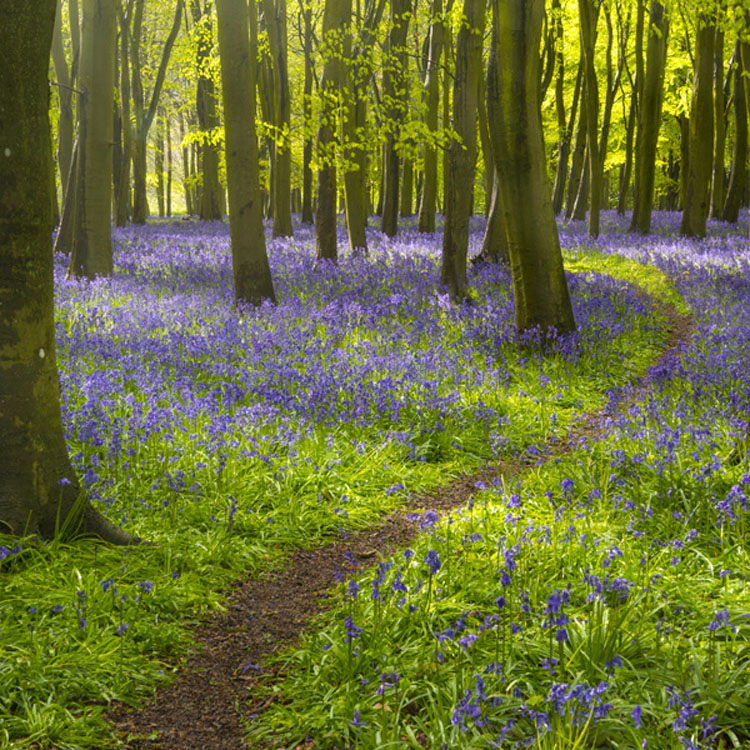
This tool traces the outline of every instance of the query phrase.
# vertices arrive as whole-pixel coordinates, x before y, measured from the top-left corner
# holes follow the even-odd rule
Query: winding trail
[[[227,613],[212,617],[196,630],[195,637],[200,649],[190,657],[172,684],[158,690],[153,701],[138,710],[117,704],[106,715],[128,750],[238,750],[245,747],[242,719],[263,712],[271,703],[253,699],[253,689],[262,675],[267,681],[270,670],[262,665],[265,656],[294,642],[306,628],[312,617],[328,608],[329,593],[342,571],[351,572],[353,559],[368,567],[408,544],[420,533],[419,524],[408,516],[416,509],[446,513],[469,502],[479,483],[490,484],[495,478],[518,476],[532,465],[537,466],[570,452],[584,440],[594,441],[605,436],[607,419],[613,415],[605,409],[583,414],[565,438],[547,443],[533,460],[516,459],[457,479],[429,494],[413,498],[403,509],[384,518],[379,525],[331,542],[316,550],[294,550],[282,568],[267,572],[264,576],[237,582],[228,597]],[[661,305],[668,317],[669,335],[664,351],[648,371],[653,372],[675,355],[690,336],[693,321],[670,306]],[[616,408],[622,410],[645,394],[649,383],[647,372]]]

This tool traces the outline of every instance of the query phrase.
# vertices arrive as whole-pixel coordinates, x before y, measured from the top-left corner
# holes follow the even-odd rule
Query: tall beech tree
[[[709,208],[709,189],[712,170],[713,136],[713,67],[715,28],[705,16],[700,18],[696,34],[694,83],[691,104],[689,132],[689,162],[684,205],[680,231],[684,235],[694,237],[704,237],[706,233],[706,224]]]
[[[590,236],[598,237],[601,203],[602,161],[600,157],[598,137],[599,92],[594,55],[597,33],[597,23],[601,0],[579,0],[579,12],[582,56],[584,65],[584,78],[586,94],[582,116],[586,118],[587,149],[590,205],[589,212],[588,231]]]
[[[446,200],[441,269],[441,283],[448,288],[452,300],[459,301],[466,296],[466,271],[470,214],[471,214],[475,162],[477,153],[477,130],[476,126],[479,84],[482,79],[482,45],[485,20],[485,0],[464,0],[462,20],[457,39],[454,83],[452,128],[456,136],[449,146],[448,171],[446,175]]]
[[[273,220],[273,236],[292,236],[291,201],[291,141],[290,126],[291,108],[288,66],[287,37],[287,0],[261,0],[261,4],[268,41],[269,55],[268,75],[266,80],[270,85],[265,93],[268,103],[269,115],[268,120],[273,129],[271,159],[272,180],[271,185],[271,200]]]
[[[398,149],[398,141],[407,106],[404,73],[406,69],[406,41],[411,11],[410,0],[390,0],[391,4],[389,30],[383,76],[383,102],[385,117],[384,127],[386,136],[383,164],[383,205],[381,227],[383,233],[390,237],[396,236],[398,229],[400,171],[401,160]]]
[[[238,301],[256,305],[268,300],[276,302],[266,249],[258,169],[258,148],[256,132],[255,79],[255,67],[252,62],[249,28],[253,39],[257,39],[257,20],[254,0],[248,5],[247,0],[216,0],[217,21],[224,110],[224,119],[229,215],[235,297]]]
[[[141,56],[142,31],[145,0],[135,0],[130,40],[131,44],[130,57],[132,77],[132,114],[134,123],[133,134],[133,209],[132,222],[140,224],[145,223],[149,211],[147,191],[147,166],[146,151],[148,135],[156,114],[168,64],[184,11],[184,0],[177,0],[174,17],[170,31],[162,49],[162,54],[148,105],[145,97]]]
[[[538,327],[544,337],[553,329],[569,332],[576,327],[564,272],[557,228],[546,170],[540,99],[540,65],[539,50],[545,0],[492,0],[493,24],[492,54],[499,57],[492,76],[488,76],[487,103],[494,157],[499,179],[514,290],[516,327],[521,333]]]
[[[649,15],[646,63],[638,110],[638,130],[636,138],[636,151],[634,201],[630,229],[644,234],[650,233],[651,215],[653,206],[656,165],[656,152],[660,127],[669,24],[668,17],[661,2],[655,0],[651,3]],[[636,32],[636,45],[640,36]]]
[[[190,5],[191,14],[195,25],[197,82],[196,93],[196,110],[200,135],[201,177],[202,181],[198,211],[200,220],[218,220],[222,218],[224,205],[222,188],[219,177],[219,148],[216,137],[216,130],[220,124],[217,108],[217,92],[210,66],[214,46],[213,33],[212,6],[211,0],[204,0],[203,4],[198,0],[191,0]]]
[[[438,168],[436,140],[438,136],[438,111],[440,87],[440,64],[445,34],[442,13],[442,0],[431,0],[430,9],[430,25],[427,62],[424,69],[423,94],[425,105],[425,128],[427,132],[424,144],[424,159],[422,191],[418,214],[418,232],[434,232],[438,177]]]
[[[17,535],[32,533],[51,539],[61,528],[73,534],[95,535],[113,543],[128,543],[135,540],[112,524],[86,500],[69,458],[63,434],[58,371],[56,365],[53,288],[52,217],[48,191],[53,167],[48,111],[49,83],[49,59],[55,13],[55,0],[15,1],[4,4],[0,41],[0,195],[0,267],[0,342],[0,471],[0,529]]]
[[[116,30],[116,13],[115,0],[83,0],[82,8],[80,76],[80,91],[77,104],[79,139],[79,150],[76,161],[76,176],[71,197],[74,201],[72,248],[69,269],[70,275],[91,277],[111,275],[113,266],[111,231],[114,66]]]
[[[323,18],[322,41],[323,70],[319,88],[321,100],[319,124],[317,138],[318,182],[317,190],[316,235],[317,256],[319,260],[336,261],[338,256],[336,223],[337,203],[336,136],[337,120],[342,84],[345,78],[345,51],[350,48],[351,0],[326,0]]]
[[[714,135],[713,152],[713,165],[711,181],[709,215],[713,218],[720,218],[723,205],[724,191],[724,167],[726,132],[726,125],[724,91],[724,31],[718,26],[715,32],[713,70]]]
[[[733,223],[737,222],[745,184],[746,166],[748,151],[748,123],[745,90],[743,84],[744,60],[743,48],[747,47],[750,52],[750,45],[737,39],[733,57],[735,65],[732,77],[733,81],[732,106],[734,130],[733,147],[729,180],[721,216],[722,220]]]

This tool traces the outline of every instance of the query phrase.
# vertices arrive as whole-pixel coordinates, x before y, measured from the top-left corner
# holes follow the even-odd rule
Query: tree
[[[602,161],[600,157],[598,137],[599,95],[594,54],[597,33],[596,29],[600,4],[600,0],[579,0],[579,11],[582,55],[584,64],[584,79],[586,94],[582,116],[586,118],[587,148],[590,204],[588,228],[590,236],[597,237],[599,233],[599,222],[601,203]]]
[[[48,111],[48,67],[55,12],[55,0],[39,0],[33,3],[18,0],[5,4],[0,37],[0,141],[3,145],[0,154],[0,245],[0,341],[0,445],[0,527],[14,534],[36,533],[49,539],[62,527],[117,543],[129,543],[135,539],[110,523],[83,497],[64,442],[56,362],[53,289],[52,222],[49,187],[53,166]]]
[[[442,252],[441,281],[448,289],[452,299],[458,301],[466,296],[466,267],[474,172],[477,149],[476,125],[479,83],[482,79],[482,46],[485,12],[485,0],[464,0],[463,17],[457,40],[454,86],[452,127],[456,137],[449,146],[448,172],[446,176],[446,202]]]
[[[257,25],[254,2],[250,2],[249,11],[247,0],[216,0],[223,101],[229,214],[235,296],[237,300],[256,305],[265,300],[276,302],[266,249],[258,171],[258,149],[256,133],[255,90],[255,66],[251,64],[251,46],[248,34],[248,16],[252,29],[252,39],[257,39]]]
[[[735,65],[733,73],[733,114],[734,130],[733,149],[729,182],[724,202],[721,216],[722,220],[734,223],[737,222],[745,184],[746,164],[748,149],[748,125],[745,89],[743,85],[743,48],[750,50],[750,45],[737,39],[734,55]]]
[[[428,55],[423,84],[423,93],[426,107],[425,126],[428,132],[424,146],[424,168],[422,193],[418,215],[418,232],[434,232],[438,173],[437,149],[434,141],[437,137],[438,123],[438,111],[440,84],[440,59],[443,51],[444,33],[444,22],[442,16],[442,0],[431,0],[431,7]]]
[[[90,277],[111,275],[113,267],[111,230],[113,113],[114,67],[116,28],[116,15],[115,0],[84,0],[82,6],[82,32],[80,70],[80,92],[77,104],[79,136],[79,151],[76,161],[76,177],[71,198],[74,200],[72,249],[69,268],[70,275]]]
[[[223,214],[223,191],[219,178],[219,150],[216,137],[216,131],[220,124],[217,108],[215,84],[210,65],[213,49],[213,29],[211,11],[212,3],[208,0],[201,6],[200,0],[191,0],[190,8],[195,27],[197,41],[196,54],[196,64],[198,76],[196,95],[196,108],[200,133],[200,142],[202,185],[200,196],[199,218],[203,220],[220,220]]]
[[[341,86],[344,79],[345,51],[350,43],[349,30],[351,15],[351,0],[326,0],[323,21],[322,36],[323,70],[319,87],[321,99],[320,116],[317,139],[318,174],[316,225],[316,238],[317,256],[319,260],[337,261],[337,231],[336,226],[337,196],[336,143],[337,117]]]
[[[384,179],[383,210],[381,224],[382,231],[389,237],[395,236],[398,230],[400,160],[397,144],[406,109],[404,73],[406,66],[406,41],[410,15],[410,0],[391,0],[390,21],[385,67],[383,75],[383,97],[386,138],[383,163]]]
[[[669,22],[663,5],[655,0],[651,3],[647,47],[646,71],[643,75],[642,99],[639,103],[638,122],[638,132],[636,138],[636,175],[633,212],[631,220],[630,230],[646,234],[650,232],[651,216],[653,204],[656,155],[656,151],[660,127]]]
[[[498,56],[498,64],[492,68],[496,74],[488,76],[487,101],[495,163],[498,173],[514,289],[516,326],[520,333],[537,328],[544,337],[552,330],[572,331],[575,324],[566,281],[546,170],[539,92],[540,70],[539,50],[545,0],[492,0],[493,20],[493,36],[491,54]]]
[[[696,35],[696,53],[693,94],[691,104],[689,131],[689,159],[687,184],[680,233],[692,237],[704,237],[706,232],[706,223],[709,207],[709,190],[712,168],[713,140],[713,50],[715,34],[715,28],[707,18],[700,18]]]
[[[159,66],[148,106],[145,99],[142,76],[141,49],[141,42],[144,7],[145,0],[136,0],[130,37],[131,45],[130,55],[132,75],[132,89],[134,128],[133,137],[133,222],[141,224],[145,222],[149,212],[147,193],[146,175],[147,171],[146,148],[148,134],[156,114],[170,56],[179,28],[184,10],[184,0],[178,0],[171,29],[163,48]]]
[[[287,7],[286,0],[262,0],[263,16],[267,32],[270,57],[269,63],[270,73],[268,82],[272,85],[266,93],[270,103],[270,123],[273,128],[272,170],[273,174],[272,189],[273,236],[292,236],[291,201],[291,156],[290,119],[291,108],[288,69],[287,38]]]

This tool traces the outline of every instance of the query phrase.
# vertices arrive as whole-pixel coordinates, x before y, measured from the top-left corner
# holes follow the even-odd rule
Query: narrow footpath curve
[[[253,687],[261,675],[269,676],[262,663],[265,656],[296,641],[313,616],[327,609],[327,597],[341,572],[351,570],[351,557],[367,566],[409,544],[420,533],[419,525],[408,517],[416,508],[444,513],[468,503],[481,481],[488,485],[496,478],[518,476],[529,464],[520,459],[459,478],[430,494],[413,498],[404,509],[385,518],[381,524],[332,542],[316,550],[295,550],[281,569],[267,572],[263,577],[239,581],[229,597],[227,613],[213,617],[195,630],[199,651],[191,656],[172,684],[158,690],[153,701],[139,710],[118,704],[106,716],[129,750],[237,750],[245,747],[242,718],[264,711],[270,704],[253,700]],[[608,414],[606,410],[583,414],[566,438],[548,443],[533,461],[536,466],[571,451],[584,439],[592,442],[604,436]],[[666,305],[670,336],[662,355],[649,371],[659,368],[679,351],[690,335],[692,320]],[[620,410],[643,396],[649,384],[645,375],[627,400],[617,406]]]

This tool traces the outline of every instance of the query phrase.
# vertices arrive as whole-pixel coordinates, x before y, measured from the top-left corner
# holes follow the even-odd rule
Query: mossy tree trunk
[[[715,27],[705,18],[700,18],[696,34],[694,86],[691,104],[689,138],[689,168],[680,233],[690,237],[705,237],[709,207],[709,190],[712,168],[713,136],[713,52],[715,33]]]
[[[56,359],[53,291],[52,218],[48,185],[53,168],[48,111],[48,81],[49,59],[55,12],[55,0],[37,0],[33,3],[16,2],[5,8],[0,35],[0,140],[4,147],[0,155],[0,262],[0,341],[0,446],[0,529],[15,534],[34,533],[49,538],[62,528],[74,534],[96,535],[115,543],[129,543],[133,538],[110,523],[83,497],[64,442]],[[108,112],[110,123],[112,112],[109,99]]]
[[[115,225],[121,227],[126,225],[130,213],[131,201],[131,188],[130,184],[132,151],[132,137],[130,95],[130,75],[128,30],[130,26],[130,16],[132,12],[132,2],[129,2],[124,10],[121,6],[118,10],[120,31],[120,64],[119,75],[120,99],[121,143],[119,173],[119,178],[115,183]]]
[[[546,170],[539,90],[540,71],[539,48],[544,10],[544,0],[492,0],[493,16],[493,48],[498,57],[495,76],[488,76],[487,101],[494,155],[499,178],[514,290],[517,329],[521,333],[538,328],[543,338],[551,334],[551,328],[561,332],[574,330],[575,324],[566,281]]]
[[[457,38],[454,81],[452,129],[459,140],[454,139],[449,146],[448,172],[446,176],[446,200],[441,269],[441,281],[454,301],[461,301],[466,295],[466,271],[469,227],[477,150],[477,127],[478,86],[482,76],[482,48],[485,13],[485,0],[464,0],[462,21]]]
[[[257,305],[266,300],[276,302],[266,249],[258,168],[258,148],[256,130],[255,66],[251,64],[251,46],[249,34],[249,23],[254,40],[257,33],[254,1],[248,6],[247,0],[216,0],[217,19],[224,113],[226,160],[230,230],[235,297],[237,301]]]
[[[114,66],[116,31],[116,13],[115,0],[84,0],[82,7],[82,36],[79,78],[81,90],[77,105],[79,136],[79,151],[76,163],[72,249],[69,268],[70,275],[92,278],[111,275],[113,267],[111,229]]]
[[[646,58],[646,67],[638,116],[638,132],[636,138],[636,176],[633,211],[630,229],[644,234],[650,233],[651,215],[653,207],[656,160],[656,151],[660,127],[669,24],[664,7],[660,2],[655,1],[651,3]]]

